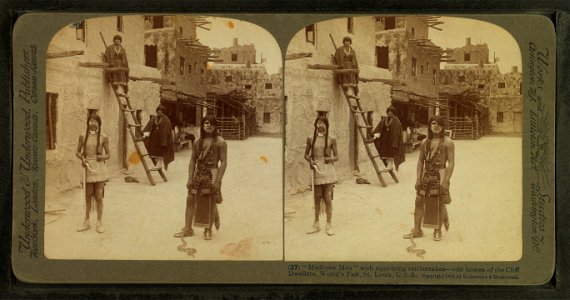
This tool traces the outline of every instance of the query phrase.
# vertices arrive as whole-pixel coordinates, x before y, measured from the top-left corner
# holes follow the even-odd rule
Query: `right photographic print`
[[[508,31],[491,23],[467,18],[455,17],[402,15],[392,16],[377,15],[338,18],[308,25],[297,33],[288,45],[285,61],[284,82],[286,133],[284,191],[285,261],[518,261],[522,255],[522,216],[523,190],[522,131],[523,127],[522,62],[519,46]]]

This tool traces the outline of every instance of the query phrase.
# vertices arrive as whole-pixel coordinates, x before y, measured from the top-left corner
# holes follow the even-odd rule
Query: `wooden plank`
[[[312,53],[308,52],[303,52],[301,53],[297,53],[287,54],[285,58],[285,60],[291,60],[304,58],[308,57],[312,57]]]
[[[61,52],[47,53],[46,59],[47,58],[48,59],[59,58],[75,56],[84,54],[84,51],[82,50],[74,50],[70,51],[65,51]]]
[[[408,85],[404,82],[396,80],[388,79],[373,78],[359,77],[359,81],[364,82],[379,82],[391,85],[404,86]]]
[[[360,70],[358,69],[336,69],[332,71],[335,73],[359,73]]]
[[[161,84],[175,84],[175,82],[164,79],[149,77],[145,77],[129,76],[129,79],[135,81],[147,81],[156,83]]]
[[[310,64],[306,66],[310,69],[314,69],[331,70],[335,70],[339,69],[339,66],[337,65],[332,65],[314,64]]]

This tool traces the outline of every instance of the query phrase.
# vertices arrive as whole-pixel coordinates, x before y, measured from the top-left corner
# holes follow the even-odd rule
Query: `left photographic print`
[[[282,60],[279,46],[269,32],[254,24],[234,19],[192,15],[123,15],[80,20],[63,28],[51,39],[46,56],[45,201],[44,253],[47,259],[123,260],[283,260],[283,191]]]

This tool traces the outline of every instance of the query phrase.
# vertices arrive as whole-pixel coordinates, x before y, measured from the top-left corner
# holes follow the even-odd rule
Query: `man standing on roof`
[[[343,45],[336,50],[334,58],[334,63],[341,69],[359,69],[355,51],[351,46],[353,40],[349,37],[343,37]],[[359,95],[358,94],[358,85],[359,77],[358,72],[350,72],[346,73],[342,73],[338,74],[338,81],[341,85],[344,90],[355,96]],[[349,89],[352,89],[353,93],[350,93]]]
[[[111,67],[116,68],[125,68],[126,70],[107,71],[107,76],[108,82],[112,84],[114,88],[118,90],[120,94],[128,92],[128,83],[129,77],[128,62],[126,52],[122,45],[122,37],[119,35],[115,35],[113,38],[113,44],[107,47],[105,52],[104,59],[107,64]]]

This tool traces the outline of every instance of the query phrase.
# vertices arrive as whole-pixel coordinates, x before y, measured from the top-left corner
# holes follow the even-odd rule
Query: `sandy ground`
[[[370,181],[371,185],[357,185],[354,179],[340,181],[335,187],[333,205],[333,224],[336,234],[331,237],[324,233],[325,216],[321,216],[321,232],[309,235],[304,233],[310,229],[313,221],[313,203],[311,191],[289,197],[285,202],[285,260],[308,261],[509,261],[518,260],[522,254],[522,138],[486,136],[476,141],[455,141],[456,165],[450,188],[452,202],[448,207],[450,218],[450,231],[443,233],[443,241],[435,242],[432,238],[433,230],[424,229],[424,238],[415,239],[417,247],[427,251],[423,259],[405,250],[411,245],[410,240],[403,239],[402,235],[409,232],[413,225],[415,171],[419,151],[407,154],[406,160],[398,172],[399,184],[394,183],[389,175],[384,176],[389,187],[381,188],[370,163],[361,164],[362,176]]]
[[[197,249],[194,258],[176,249],[183,241],[172,236],[184,225],[184,215],[186,196],[186,186],[191,149],[176,153],[175,161],[170,165],[167,172],[168,182],[164,182],[155,174],[156,187],[149,185],[142,167],[129,174],[138,179],[141,183],[125,183],[123,174],[117,174],[106,186],[104,204],[104,223],[107,231],[101,235],[95,231],[95,213],[91,217],[92,229],[81,233],[75,232],[78,225],[82,223],[84,212],[83,190],[79,189],[61,194],[59,199],[46,204],[46,209],[66,209],[60,216],[46,215],[45,240],[45,257],[56,259],[187,260],[283,260],[282,139],[274,137],[251,137],[244,141],[228,141],[228,166],[222,185],[224,201],[219,207],[221,218],[221,231],[214,231],[214,239],[209,241],[203,240],[201,228],[195,228],[196,236],[184,238],[188,246]]]

